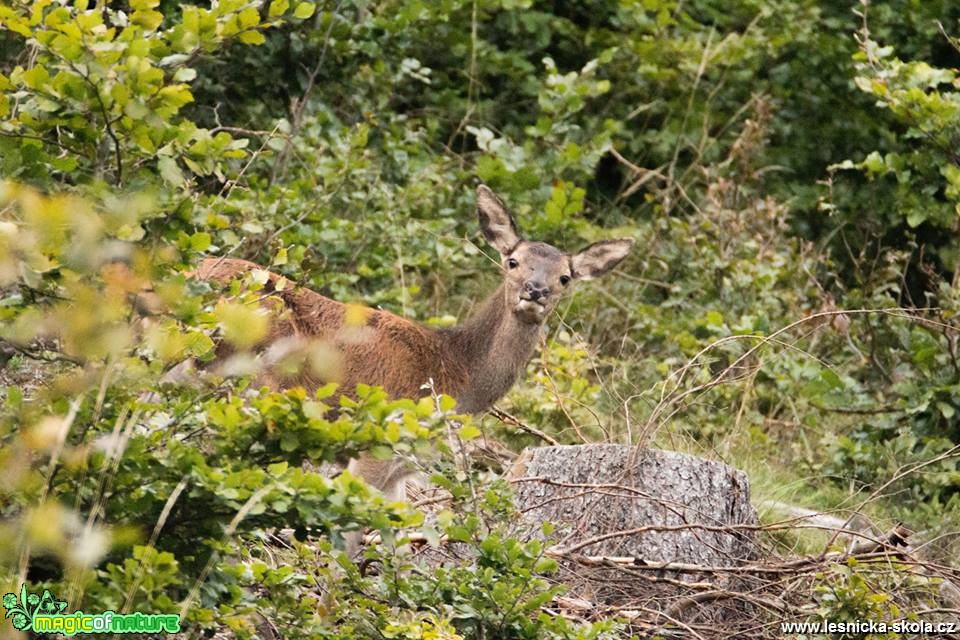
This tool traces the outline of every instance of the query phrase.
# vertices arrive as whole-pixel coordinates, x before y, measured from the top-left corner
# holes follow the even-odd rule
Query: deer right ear
[[[515,221],[502,202],[491,189],[481,184],[477,189],[477,212],[481,229],[487,241],[503,255],[508,255],[521,241]]]
[[[571,256],[571,265],[574,273],[574,277],[583,280],[590,280],[601,276],[617,266],[629,253],[635,243],[634,238],[619,238],[619,239],[596,242],[577,254]]]

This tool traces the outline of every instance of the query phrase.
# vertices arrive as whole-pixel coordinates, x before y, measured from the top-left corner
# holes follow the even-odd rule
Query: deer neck
[[[443,332],[449,356],[463,366],[468,375],[466,387],[456,394],[459,410],[470,413],[479,413],[489,408],[510,389],[525,367],[531,356],[541,334],[543,324],[522,322],[507,305],[502,285],[485,300],[475,314],[461,325]]]

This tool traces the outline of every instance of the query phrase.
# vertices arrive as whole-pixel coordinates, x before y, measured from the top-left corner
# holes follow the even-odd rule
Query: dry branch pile
[[[750,503],[749,483],[744,473],[721,463],[675,452],[637,449],[621,445],[595,444],[528,449],[518,458],[509,473],[523,517],[517,525],[517,536],[542,539],[542,522],[552,522],[556,526],[545,554],[558,560],[561,568],[552,578],[569,586],[568,591],[545,607],[550,613],[588,621],[613,617],[628,619],[631,632],[669,637],[722,638],[741,636],[783,638],[781,623],[811,621],[828,614],[831,601],[841,613],[844,598],[875,598],[878,616],[893,611],[916,613],[920,622],[960,621],[960,570],[929,559],[912,546],[911,533],[899,526],[882,536],[868,529],[858,531],[846,520],[809,511],[763,526]],[[806,530],[821,531],[829,540],[820,554],[796,556],[775,547],[778,537]],[[439,554],[443,561],[469,561],[459,555],[458,545],[445,545]],[[436,561],[438,556],[421,548],[421,557]]]
[[[749,484],[744,473],[722,464],[679,453],[636,449],[614,445],[590,445],[579,447],[547,447],[525,451],[510,473],[517,490],[517,502],[533,532],[543,520],[553,521],[566,536],[546,553],[560,559],[562,568],[557,577],[571,587],[566,597],[554,601],[555,611],[579,618],[593,619],[615,615],[628,617],[634,630],[689,637],[728,637],[739,635],[782,637],[781,622],[811,620],[822,612],[822,591],[827,584],[851,597],[858,597],[849,567],[869,578],[862,586],[864,595],[884,595],[886,611],[895,603],[900,611],[924,612],[920,618],[929,621],[960,620],[960,593],[953,584],[960,578],[957,569],[919,559],[909,546],[909,532],[899,528],[882,537],[833,526],[832,545],[846,544],[846,551],[827,551],[811,557],[784,557],[768,547],[767,534],[793,529],[831,529],[819,520],[802,517],[761,527],[749,500]]]

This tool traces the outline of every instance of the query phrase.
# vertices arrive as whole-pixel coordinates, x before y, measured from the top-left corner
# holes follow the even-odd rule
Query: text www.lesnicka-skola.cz
[[[960,624],[953,622],[940,622],[909,620],[904,619],[896,622],[883,622],[859,620],[846,622],[824,620],[805,622],[787,622],[781,623],[781,632],[785,634],[853,633],[878,633],[946,634],[960,633]]]

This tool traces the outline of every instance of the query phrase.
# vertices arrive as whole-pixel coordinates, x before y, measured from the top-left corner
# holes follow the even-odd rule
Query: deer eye
[[[570,280],[570,276],[566,275],[562,275],[559,279],[560,282],[562,286],[566,286],[569,284]]]
[[[518,267],[519,266],[519,262],[515,259],[511,258],[507,260],[507,265],[509,269],[514,269]]]

